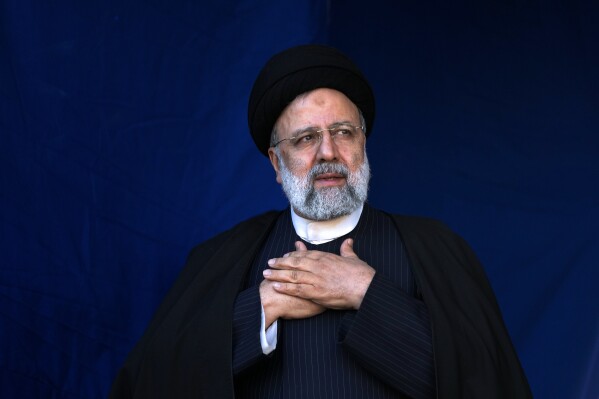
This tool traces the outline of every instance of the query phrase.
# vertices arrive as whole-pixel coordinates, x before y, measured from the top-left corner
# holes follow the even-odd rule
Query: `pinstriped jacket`
[[[130,354],[114,381],[110,399],[149,398],[234,398],[232,363],[232,316],[235,299],[248,269],[280,212],[272,211],[248,220],[194,248],[189,255],[186,265],[157,311],[143,336]],[[413,266],[413,271],[430,315],[433,337],[438,398],[532,398],[529,386],[506,329],[497,302],[481,265],[467,243],[441,223],[431,219],[394,215],[390,215],[399,231]]]

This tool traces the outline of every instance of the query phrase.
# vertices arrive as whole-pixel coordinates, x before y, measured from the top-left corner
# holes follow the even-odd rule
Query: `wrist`
[[[270,288],[266,286],[266,281],[263,281],[260,286],[259,290],[261,303],[264,314],[265,322],[265,328],[270,327],[279,317],[276,304],[273,297],[269,292]]]
[[[357,310],[361,307],[362,302],[368,290],[376,272],[373,268],[369,268],[371,269],[365,274],[362,284],[358,285],[361,286],[354,302],[354,309]]]

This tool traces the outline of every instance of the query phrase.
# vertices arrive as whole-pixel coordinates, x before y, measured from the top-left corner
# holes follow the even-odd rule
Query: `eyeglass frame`
[[[308,133],[313,134],[318,133],[320,138],[318,142],[322,143],[322,139],[324,135],[322,133],[326,131],[330,132],[343,127],[348,126],[353,128],[362,130],[363,133],[365,133],[365,125],[355,125],[348,123],[340,122],[333,125],[337,126],[327,128],[312,130],[309,128],[301,130],[297,135],[287,138],[282,139],[271,145],[271,148],[276,148],[280,143],[284,141],[293,140],[299,138],[303,135]],[[333,135],[334,134],[329,134],[334,141]]]

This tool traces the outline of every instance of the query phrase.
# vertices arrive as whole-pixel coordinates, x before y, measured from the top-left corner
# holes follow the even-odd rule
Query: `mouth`
[[[343,174],[335,173],[326,173],[317,175],[314,179],[314,185],[317,187],[324,187],[339,186],[345,184],[345,177]]]

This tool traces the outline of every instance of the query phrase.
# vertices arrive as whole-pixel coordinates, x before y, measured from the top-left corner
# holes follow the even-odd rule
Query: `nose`
[[[321,141],[318,150],[317,156],[320,161],[334,161],[338,159],[338,148],[329,131],[323,131]]]

